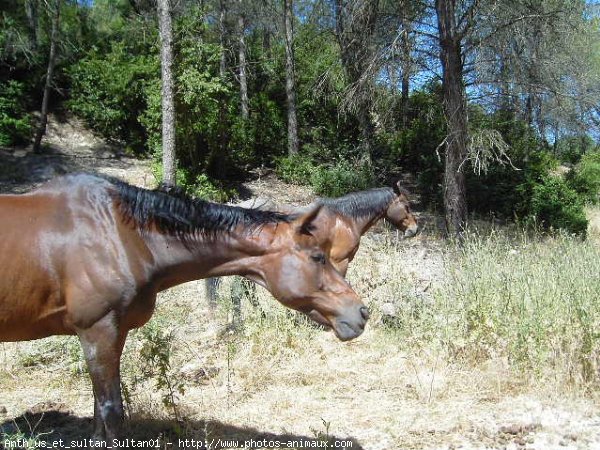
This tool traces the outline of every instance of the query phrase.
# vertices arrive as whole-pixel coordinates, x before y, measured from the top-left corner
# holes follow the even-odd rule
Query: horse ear
[[[395,193],[403,200],[408,201],[409,199],[409,195],[408,191],[404,188],[402,187],[401,182],[399,179],[392,184],[392,187]]]
[[[318,203],[313,203],[298,217],[294,220],[294,224],[296,229],[299,234],[303,234],[312,235],[315,228],[314,222],[317,217],[322,209],[323,205]]]

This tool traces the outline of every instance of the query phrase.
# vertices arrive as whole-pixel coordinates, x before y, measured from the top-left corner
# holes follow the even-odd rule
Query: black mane
[[[322,198],[317,201],[333,211],[351,218],[359,218],[382,213],[386,210],[390,203],[397,195],[392,188],[387,187],[385,188],[377,188],[348,194],[338,198]]]
[[[116,189],[116,195],[119,206],[126,219],[132,220],[140,229],[148,229],[153,223],[160,232],[183,237],[196,234],[214,235],[220,233],[233,232],[239,225],[250,231],[269,223],[290,222],[293,218],[286,214],[270,211],[263,211],[256,209],[247,209],[214,203],[190,197],[179,189],[168,189],[164,187],[160,187],[154,190],[149,190],[133,186],[117,179],[107,178]]]

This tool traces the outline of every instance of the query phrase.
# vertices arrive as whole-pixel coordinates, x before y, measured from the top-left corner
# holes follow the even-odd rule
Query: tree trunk
[[[263,31],[263,39],[262,44],[264,53],[270,56],[271,56],[272,45],[271,41],[272,37],[272,33],[270,29],[266,27]]]
[[[161,67],[162,89],[162,143],[163,183],[169,185],[176,185],[176,146],[175,123],[174,90],[174,85],[172,69],[173,57],[173,44],[170,0],[158,0],[158,13],[159,31],[161,43]]]
[[[412,44],[410,35],[412,31],[412,25],[408,19],[403,24],[402,47],[401,65],[402,65],[401,96],[401,112],[402,128],[405,129],[408,121],[408,106],[410,83],[410,77],[412,73]]]
[[[225,94],[220,94],[219,99],[219,113],[218,126],[219,140],[218,144],[211,152],[208,163],[208,171],[216,176],[226,176],[226,154],[228,145],[227,126],[227,116],[226,103],[227,99]],[[221,50],[219,69],[219,77],[223,83],[227,77],[227,55],[226,51],[227,45],[227,29],[226,25],[227,11],[226,0],[219,0],[219,39]]]
[[[49,100],[51,89],[57,52],[57,45],[60,22],[60,4],[61,0],[55,0],[52,21],[50,43],[50,51],[43,96],[40,121],[35,137],[33,148],[34,153],[40,153],[41,149],[41,141],[46,131],[47,124]]]
[[[499,54],[499,80],[500,80],[498,88],[501,99],[501,108],[506,111],[512,113],[516,113],[515,103],[514,98],[517,96],[514,96],[511,90],[510,82],[511,76],[509,63],[505,54]]]
[[[78,26],[77,33],[77,37],[80,43],[86,42],[89,38],[89,28],[88,19],[90,10],[86,4],[76,3],[77,24]]]
[[[531,127],[533,127],[533,94],[529,93],[526,95],[525,108],[523,120]]]
[[[247,73],[246,48],[245,41],[245,18],[242,10],[243,6],[242,1],[244,0],[239,0],[239,6],[240,8],[238,20],[238,25],[239,39],[238,43],[239,61],[239,73],[240,95],[240,113],[243,120],[247,120],[249,116],[249,101],[248,96]]]
[[[454,0],[436,0],[436,8],[439,32],[440,46],[440,57],[443,73],[443,107],[448,129],[446,141],[444,187],[444,201],[447,231],[450,236],[460,238],[466,224],[467,214],[465,177],[460,165],[466,160],[468,136],[468,120],[463,79],[463,69],[461,45],[461,37],[457,31],[456,25],[455,4]]]
[[[27,18],[30,43],[32,51],[36,53],[38,46],[38,4],[37,0],[25,0],[25,9]]]
[[[363,150],[364,155],[371,161],[374,147],[375,127],[371,118],[371,100],[364,98],[359,101],[357,108],[357,116]]]
[[[348,2],[341,0],[335,0],[334,4],[336,20],[336,35],[340,48],[342,64],[350,85],[356,86],[355,94],[352,102],[355,110],[360,132],[361,146],[366,157],[371,158],[374,146],[375,127],[371,118],[372,93],[368,90],[370,81],[364,79],[372,54],[371,42],[374,34],[379,5],[379,0],[355,0]]]
[[[219,69],[219,75],[222,81],[226,78],[227,61],[227,54],[226,50],[227,46],[227,29],[226,25],[227,13],[227,0],[219,0],[219,41],[221,48],[220,62]]]
[[[403,70],[402,74],[401,93],[401,115],[402,129],[406,129],[408,122],[408,103],[409,99],[410,79],[410,72]]]
[[[296,109],[296,95],[295,72],[295,68],[293,44],[293,0],[284,0],[284,16],[286,51],[286,92],[288,112],[288,154],[292,155],[297,154],[299,150],[298,129]]]

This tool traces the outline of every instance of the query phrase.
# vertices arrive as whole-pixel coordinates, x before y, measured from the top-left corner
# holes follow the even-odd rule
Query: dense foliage
[[[330,16],[332,4],[297,0],[294,30],[295,84],[299,129],[300,153],[287,153],[286,46],[282,31],[281,5],[274,3],[264,11],[252,2],[180,2],[174,11],[176,135],[179,184],[194,194],[223,201],[235,193],[231,186],[257,168],[266,167],[288,182],[310,185],[319,196],[338,196],[350,191],[386,184],[405,171],[414,173],[425,204],[441,209],[444,178],[443,144],[449,136],[443,109],[443,88],[434,69],[420,68],[436,64],[413,55],[409,90],[402,92],[395,70],[402,75],[405,62],[395,53],[387,54],[391,40],[397,43],[394,26],[406,27],[395,4],[381,1],[377,27],[371,35],[358,33],[366,43],[381,50],[382,60],[374,52],[368,78],[354,78],[348,53]],[[563,115],[541,115],[546,98],[529,97],[526,110],[498,87],[500,101],[482,101],[488,85],[480,82],[469,103],[470,154],[460,169],[466,173],[468,209],[471,213],[525,221],[549,228],[564,228],[577,233],[585,231],[584,204],[598,201],[600,169],[597,146],[587,128],[577,127]],[[52,106],[84,118],[93,129],[129,152],[154,158],[157,178],[161,179],[161,79],[158,32],[154,7],[149,1],[100,0],[93,2],[66,2],[62,11],[59,55]],[[39,104],[49,44],[50,15],[39,1],[11,0],[2,15],[0,86],[0,145],[26,144],[32,132],[30,111]],[[244,37],[249,95],[249,117],[241,116],[239,81],[241,67],[238,44]],[[559,23],[578,20],[582,30],[590,28],[580,6],[561,1],[568,14],[551,18]],[[422,2],[411,2],[411,20],[429,20]],[[569,78],[573,89],[585,85],[588,92],[595,92],[594,79]],[[33,24],[27,6],[38,4],[37,23]],[[419,30],[409,29],[413,40],[402,45],[417,45]],[[556,169],[564,162],[572,169],[565,175]],[[246,19],[242,32],[238,29],[240,14]],[[593,72],[595,60],[590,59],[586,74]],[[365,120],[372,123],[371,134],[365,132]],[[361,11],[351,10],[359,24]],[[368,114],[360,116],[360,109],[369,108]],[[580,104],[572,104],[571,116]]]
[[[580,161],[568,175],[567,179],[570,185],[580,196],[583,200],[589,203],[595,204],[600,201],[600,151],[596,151],[584,154]]]
[[[151,95],[152,82],[159,76],[159,61],[154,55],[131,55],[121,43],[117,43],[106,53],[92,52],[82,59],[69,67],[67,72],[71,85],[70,98],[65,105],[70,111],[83,118],[97,131],[109,139],[124,143],[131,149],[142,153],[147,147],[148,138],[147,128],[141,119],[149,106],[148,99]]]
[[[22,144],[27,140],[31,132],[31,120],[29,115],[23,106],[23,101],[24,95],[22,82],[13,80],[9,80],[5,82],[0,80],[0,145]]]

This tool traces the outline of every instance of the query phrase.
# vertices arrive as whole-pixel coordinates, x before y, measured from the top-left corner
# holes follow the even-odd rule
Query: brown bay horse
[[[28,340],[63,334],[77,335],[80,340],[93,384],[94,400],[94,438],[111,440],[117,438],[124,418],[120,387],[120,358],[127,333],[150,320],[158,292],[181,283],[201,278],[228,275],[242,275],[264,286],[285,306],[306,313],[317,322],[331,327],[340,340],[354,339],[361,334],[368,318],[368,310],[343,278],[330,263],[322,246],[324,231],[318,223],[323,206],[317,205],[300,214],[252,210],[210,203],[180,195],[134,187],[120,181],[81,173],[58,178],[29,194],[0,196],[0,341]]]
[[[410,208],[409,194],[397,182],[390,187],[378,188],[355,192],[336,198],[319,198],[316,203],[322,206],[322,210],[314,222],[320,230],[324,230],[320,236],[331,263],[344,277],[359,248],[361,237],[379,221],[384,219],[397,229],[402,232],[405,239],[415,236],[418,231],[417,221]],[[205,282],[210,305],[215,305],[218,282],[216,278],[207,278]],[[267,208],[275,209],[275,205],[264,199],[252,201],[251,205],[260,209]],[[301,211],[306,208],[295,209],[282,207],[277,209],[288,213]],[[234,299],[234,313],[239,311],[239,299]]]
[[[402,232],[405,239],[415,236],[418,231],[417,221],[411,211],[408,193],[396,183],[392,187],[378,188],[351,193],[338,198],[319,198],[316,203],[323,206],[323,210],[317,219],[319,229],[328,230],[328,236],[329,248],[327,252],[333,266],[345,277],[349,266],[358,251],[362,236],[380,220],[385,219],[397,229]]]

